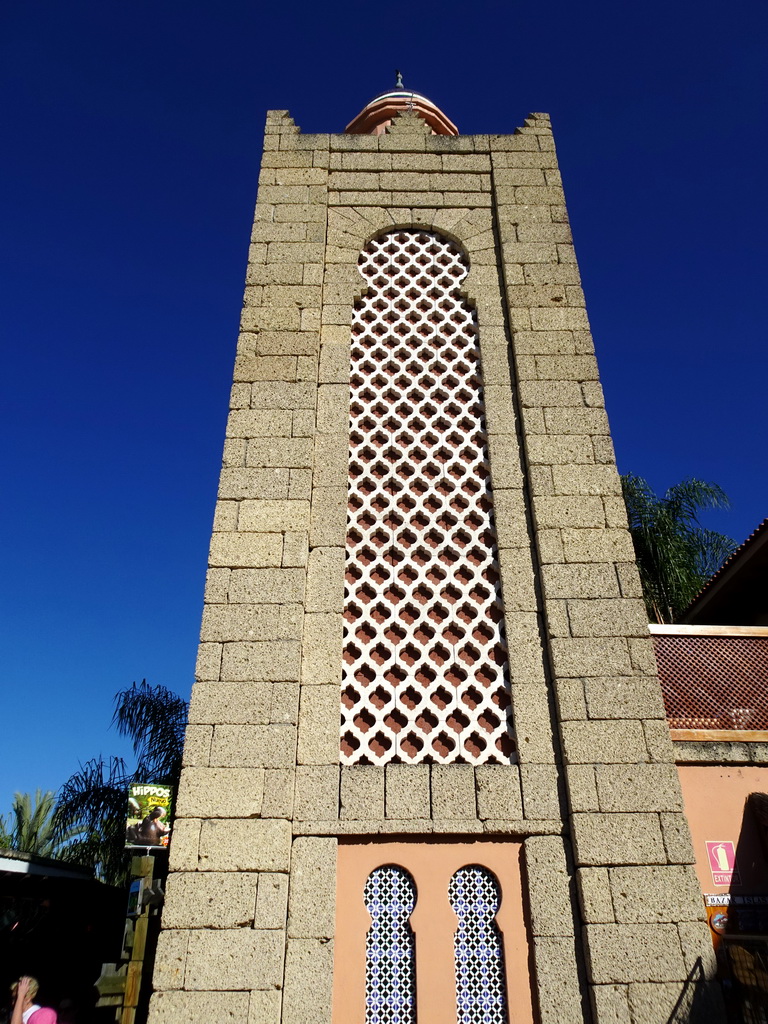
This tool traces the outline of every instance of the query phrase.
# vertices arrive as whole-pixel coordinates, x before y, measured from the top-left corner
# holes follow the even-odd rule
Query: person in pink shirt
[[[35,978],[28,976],[23,976],[11,986],[11,993],[14,1000],[14,1005],[10,1024],[57,1024],[57,1016],[53,1009],[46,1007],[42,1007],[34,1002],[39,986]]]

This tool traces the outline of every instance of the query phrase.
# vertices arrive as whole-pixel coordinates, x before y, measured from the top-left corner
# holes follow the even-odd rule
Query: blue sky
[[[305,131],[339,131],[402,68],[406,84],[433,98],[464,132],[512,132],[531,109],[551,112],[620,468],[645,476],[660,490],[689,475],[719,482],[731,496],[733,509],[710,516],[707,524],[741,541],[768,513],[765,461],[767,355],[765,341],[766,136],[765,5],[750,2],[623,5],[600,0],[585,4],[456,3],[267,5],[241,0],[98,0],[10,0],[0,11],[0,235],[0,299],[3,564],[0,813],[10,806],[13,790],[56,789],[83,760],[126,750],[108,726],[114,692],[140,678],[189,694],[265,110],[288,108]]]

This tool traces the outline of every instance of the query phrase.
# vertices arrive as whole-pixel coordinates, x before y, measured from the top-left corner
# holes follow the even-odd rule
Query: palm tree
[[[85,763],[60,789],[56,815],[57,832],[70,836],[64,853],[67,859],[93,866],[99,878],[117,885],[125,879],[127,867],[124,851],[128,787],[135,782],[154,782],[176,786],[180,775],[184,736],[188,707],[185,700],[163,686],[152,687],[143,681],[117,693],[112,723],[120,734],[131,739],[136,762],[135,769],[131,772],[121,758],[95,759]]]
[[[121,884],[125,879],[127,866],[124,854],[125,824],[128,788],[133,778],[122,758],[97,758],[87,762],[67,780],[59,792],[56,813],[57,832],[69,835],[71,841],[62,849],[62,859],[92,867],[97,877],[110,884]]]
[[[729,500],[719,485],[694,479],[685,480],[669,488],[663,497],[658,497],[645,479],[629,474],[621,477],[625,503],[648,615],[651,621],[672,623],[677,619],[708,580],[737,547],[736,543],[727,536],[701,527],[698,517],[701,511],[710,508],[729,508]]]
[[[188,702],[161,685],[151,687],[144,679],[140,684],[135,684],[115,695],[115,710],[112,721],[120,735],[130,738],[137,761],[134,775],[137,780],[151,779],[156,782],[175,785],[180,775],[185,730],[188,713]]]
[[[10,815],[6,818],[0,818],[0,847],[47,857],[58,857],[71,836],[60,832],[56,828],[55,815],[56,801],[55,794],[51,791],[43,792],[38,788],[33,799],[29,793],[15,793]]]

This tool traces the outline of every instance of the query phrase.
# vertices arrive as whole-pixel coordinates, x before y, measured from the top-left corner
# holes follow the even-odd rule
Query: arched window
[[[408,921],[416,903],[416,890],[411,876],[404,869],[391,865],[376,868],[369,876],[364,887],[364,900],[371,917],[371,925],[366,940],[366,1024],[415,1024],[416,1016],[415,989],[416,985],[414,936]]]
[[[358,261],[369,290],[356,306],[352,327],[349,489],[341,756],[343,764],[405,762],[508,762],[511,749],[507,664],[475,314],[458,289],[468,270],[468,261],[458,246],[433,232],[397,229],[367,244]]]
[[[334,1024],[509,1024],[510,1015],[517,1022],[534,1021],[530,974],[531,942],[525,918],[521,865],[522,845],[512,840],[454,842],[433,837],[428,842],[408,840],[380,841],[368,835],[364,840],[341,839],[338,846],[336,927],[334,945]]]
[[[500,903],[500,890],[495,876],[487,869],[477,864],[459,869],[453,876],[449,886],[449,900],[458,920],[454,943],[457,1009],[457,1024],[507,1024],[507,1003],[503,949],[501,935],[495,919]]]

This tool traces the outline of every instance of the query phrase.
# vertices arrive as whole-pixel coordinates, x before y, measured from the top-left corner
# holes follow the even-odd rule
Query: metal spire
[[[396,78],[396,82],[395,87],[398,88],[403,88],[403,82],[402,77],[403,79],[402,73],[398,70],[395,71]]]

